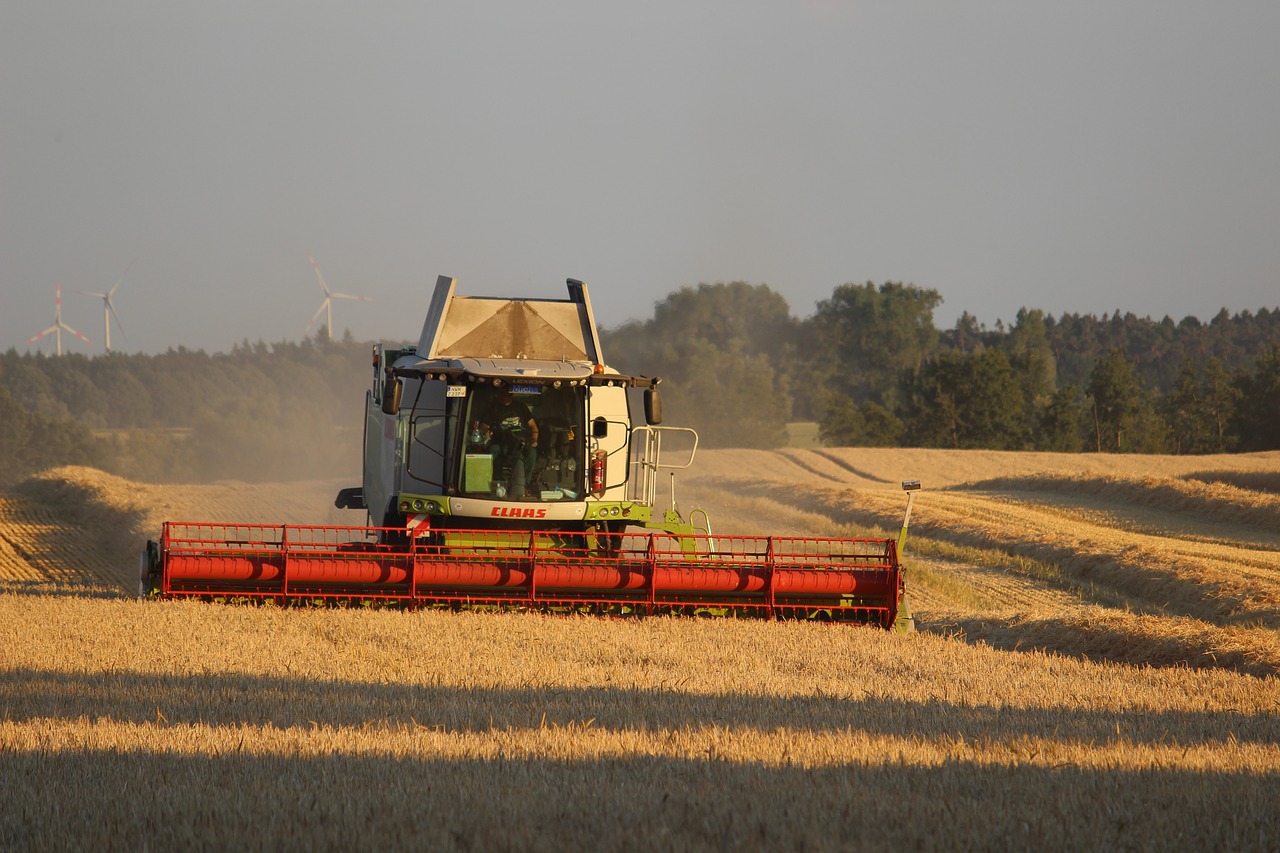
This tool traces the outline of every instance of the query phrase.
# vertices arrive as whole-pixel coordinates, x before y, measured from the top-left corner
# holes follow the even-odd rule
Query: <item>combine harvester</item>
[[[363,486],[340,491],[336,506],[368,512],[367,525],[347,527],[166,522],[160,540],[147,542],[140,571],[143,596],[273,600],[280,603],[394,602],[410,607],[507,608],[560,613],[750,615],[906,627],[909,623],[900,561],[907,523],[897,540],[713,535],[706,512],[695,508],[685,520],[676,506],[674,470],[690,466],[698,443],[694,430],[662,426],[659,379],[619,374],[605,366],[585,284],[569,279],[566,301],[455,296],[455,280],[440,277],[417,347],[374,346],[372,385],[366,393]],[[660,478],[670,474],[670,493],[663,507],[656,502]]]

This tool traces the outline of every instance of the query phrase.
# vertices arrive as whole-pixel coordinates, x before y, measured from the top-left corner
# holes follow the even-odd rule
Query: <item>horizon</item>
[[[70,351],[67,340],[63,342],[64,355],[77,355],[91,357],[115,355],[161,355],[170,351],[186,350],[210,355],[229,354],[240,348],[264,345],[269,347],[327,343],[321,336],[323,323],[318,323],[311,335],[295,338],[242,338],[232,341],[222,349],[190,346],[180,341],[171,344],[160,350],[146,352],[115,347],[109,352],[95,351],[99,344],[96,340],[92,348],[82,345],[80,350]],[[1045,318],[1058,322],[1065,316],[1091,317],[1103,323],[1114,317],[1133,316],[1142,321],[1161,324],[1167,319],[1181,327],[1189,318],[1203,325],[1208,325],[1225,310],[1232,320],[1245,315],[1254,316],[1262,312],[1280,312],[1280,305],[1245,308],[1232,312],[1224,306],[1207,318],[1194,315],[1177,318],[1167,314],[1158,316],[1151,314],[1139,315],[1134,312],[1117,309],[1095,313],[1091,312],[1069,311],[1052,314],[1043,311]],[[348,327],[340,329],[336,324],[332,342],[342,344],[350,334],[352,343],[361,345],[391,342],[417,344],[420,331],[407,336],[366,338],[358,336]],[[42,341],[35,344],[5,347],[0,352],[15,352],[20,355],[41,355],[52,358],[57,357],[51,350],[52,346]],[[992,324],[978,321],[981,332],[1002,333],[998,324],[1003,323],[1006,333],[1015,323],[1017,310],[1010,319],[1000,318]],[[653,319],[652,312],[648,318],[629,318],[618,324],[605,325],[597,321],[600,332],[605,335],[631,322],[645,322]],[[935,328],[942,333],[956,329],[956,322],[944,326],[938,325],[935,317]],[[802,322],[812,317],[814,312],[801,316],[792,310],[792,319]],[[1031,306],[1020,306],[1020,310],[1041,310]]]

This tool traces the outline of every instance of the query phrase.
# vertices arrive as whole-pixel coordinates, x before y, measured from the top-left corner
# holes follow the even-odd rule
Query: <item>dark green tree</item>
[[[1095,449],[1099,452],[1153,452],[1163,448],[1163,429],[1155,414],[1150,398],[1135,375],[1132,363],[1119,348],[1113,347],[1098,362],[1091,373],[1087,391],[1093,403]]]
[[[1241,377],[1236,386],[1241,394],[1236,419],[1236,429],[1240,438],[1240,449],[1246,451],[1280,450],[1280,344],[1274,344],[1270,350],[1258,360],[1254,371]]]
[[[1048,337],[1044,313],[1039,310],[1029,310],[1024,307],[1018,311],[1015,323],[1006,336],[1004,350],[1008,353],[1010,361],[1016,367],[1025,402],[1029,406],[1039,407],[1044,405],[1057,388],[1055,359]]]
[[[986,347],[989,341],[997,337],[999,333],[987,331],[974,316],[965,310],[957,320],[955,325],[952,329],[941,332],[939,338],[939,345],[941,350],[953,350],[965,353],[973,353]]]
[[[1206,366],[1203,377],[1202,414],[1208,433],[1206,452],[1213,453],[1228,452],[1235,449],[1237,437],[1231,434],[1230,427],[1240,404],[1242,396],[1240,389],[1235,385],[1219,359],[1213,357]]]
[[[0,385],[0,463],[0,483],[11,483],[44,469],[61,465],[88,465],[102,467],[104,460],[101,445],[84,426],[72,420],[60,420],[30,413],[14,399],[6,387]]]
[[[1035,450],[1058,452],[1079,452],[1083,446],[1081,426],[1085,416],[1086,409],[1081,389],[1074,385],[1066,385],[1054,392],[1046,403],[1037,413],[1037,428],[1030,444]]]
[[[1190,358],[1184,364],[1175,387],[1162,399],[1160,407],[1170,436],[1172,453],[1217,453],[1229,451],[1236,441],[1228,430],[1240,401],[1241,391],[1230,380],[1218,359],[1212,357],[1202,370]]]
[[[832,394],[819,426],[819,439],[824,446],[859,447],[892,447],[901,445],[905,432],[905,425],[894,413],[874,402],[866,402],[859,406],[854,404],[848,397]]]
[[[818,359],[829,360],[834,368],[831,378],[831,390],[849,397],[857,404],[871,400],[891,409],[896,401],[899,382],[907,371],[919,368],[937,348],[939,333],[933,322],[933,312],[942,300],[937,291],[888,281],[878,287],[868,281],[864,285],[845,284],[835,288],[831,298],[819,302],[812,326],[816,339]]]
[[[1200,401],[1200,383],[1194,363],[1188,360],[1184,365],[1176,385],[1162,400],[1161,407],[1172,441],[1172,449],[1175,454],[1192,453],[1203,439],[1198,409]]]
[[[959,448],[1019,449],[1027,442],[1025,398],[1018,377],[1005,353],[999,350],[987,349],[969,356],[956,352],[941,355],[924,365],[910,383],[910,415],[907,419],[907,442],[923,446]]]

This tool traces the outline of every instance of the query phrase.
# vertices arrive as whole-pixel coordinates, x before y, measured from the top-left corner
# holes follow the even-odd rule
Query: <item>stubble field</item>
[[[137,550],[163,519],[355,524],[361,517],[331,508],[338,481],[281,485],[147,486],[86,469],[56,469],[0,496],[0,849],[235,847],[594,848],[1051,848],[1280,848],[1280,454],[1187,458],[890,450],[706,451],[677,487],[681,508],[706,507],[719,533],[892,535],[906,503],[898,481],[920,478],[906,563],[917,634],[809,624],[680,619],[615,620],[377,610],[290,610],[134,600]]]

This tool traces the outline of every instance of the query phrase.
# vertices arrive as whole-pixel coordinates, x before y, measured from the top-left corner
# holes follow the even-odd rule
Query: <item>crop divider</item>
[[[643,565],[643,569],[648,575],[648,602],[646,608],[647,615],[657,612],[657,587],[658,583],[656,565],[656,537],[651,534],[648,538]]]
[[[160,552],[162,559],[166,558],[169,553],[170,545],[170,523],[167,522],[163,524],[161,536]],[[171,580],[168,572],[161,571],[161,591],[163,595],[168,596],[171,594]]]
[[[765,609],[767,617],[771,619],[775,617],[775,589],[776,557],[773,536],[767,538],[766,553],[766,605]]]
[[[536,557],[537,549],[537,541],[538,537],[536,533],[532,533],[529,538],[529,544],[526,556],[528,566],[529,578],[529,605],[531,610],[536,609],[537,595],[537,561]]]
[[[290,570],[288,525],[281,527],[280,543],[282,571],[282,591],[280,601],[281,605],[288,601],[289,586],[289,568]]]
[[[414,537],[411,541],[409,575],[409,594],[410,608],[416,610],[418,605],[417,586],[418,565],[423,549],[427,547],[424,543],[425,537]]]

